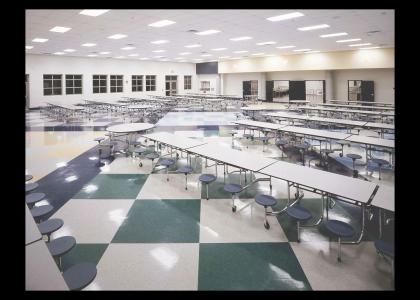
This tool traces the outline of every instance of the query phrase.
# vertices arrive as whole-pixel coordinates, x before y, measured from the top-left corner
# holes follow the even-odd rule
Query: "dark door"
[[[306,88],[305,81],[290,81],[289,84],[289,100],[306,100]]]
[[[250,96],[251,94],[251,81],[243,81],[243,97],[245,100],[246,96]]]
[[[361,99],[362,101],[373,102],[374,100],[374,81],[362,81],[361,87],[362,99]]]
[[[266,81],[266,101],[271,102],[273,101],[273,93],[274,85],[274,81]]]

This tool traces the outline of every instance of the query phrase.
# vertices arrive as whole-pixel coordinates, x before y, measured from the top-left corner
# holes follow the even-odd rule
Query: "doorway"
[[[356,80],[348,80],[348,100],[351,101],[360,101],[373,102],[374,100],[374,81]]]
[[[258,98],[258,80],[251,80],[249,81],[243,81],[243,98],[247,100],[256,101]]]
[[[29,92],[29,74],[26,74],[25,77],[25,102],[26,102],[25,106],[26,110],[29,110],[30,105]]]
[[[176,95],[177,93],[177,76],[166,75],[165,80],[165,84],[166,96]]]

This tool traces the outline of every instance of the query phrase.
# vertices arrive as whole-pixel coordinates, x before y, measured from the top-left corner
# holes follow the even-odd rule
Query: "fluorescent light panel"
[[[297,46],[290,45],[286,45],[288,46],[279,46],[275,48],[282,49],[294,48]]]
[[[166,56],[153,56],[153,58],[164,58]]]
[[[56,26],[54,27],[48,31],[54,32],[63,33],[68,31],[72,29],[71,28],[58,26]]]
[[[366,47],[358,48],[361,50],[365,50],[374,49],[381,48],[378,46],[375,46],[371,47]]]
[[[200,47],[202,46],[199,44],[190,44],[192,45],[187,45],[183,47],[189,48],[193,48]]]
[[[299,52],[310,51],[313,49],[297,49],[295,50],[292,51]]]
[[[90,54],[86,56],[90,57],[97,57],[97,55],[95,54]]]
[[[179,55],[188,55],[192,53],[190,52],[181,52],[183,53],[179,53]]]
[[[356,44],[348,45],[351,47],[366,46],[368,46],[372,44],[370,43],[359,43],[361,44]]]
[[[215,48],[210,50],[214,51],[218,51],[227,50],[227,48]]]
[[[298,28],[298,30],[303,31],[316,30],[318,29],[329,28],[330,26],[326,24],[318,24],[320,25],[316,25],[304,27]]]
[[[143,57],[138,59],[142,60],[149,60],[149,58],[147,57]]]
[[[358,38],[354,38],[356,39],[351,39],[341,40],[335,41],[338,43],[343,43],[348,42],[359,41],[362,39]]]
[[[56,52],[52,54],[56,55],[63,55],[66,53],[62,52]]]
[[[272,41],[267,41],[269,42],[264,42],[258,43],[255,45],[269,45],[276,44],[276,42]]]
[[[331,37],[342,36],[349,35],[345,32],[340,32],[342,33],[338,33],[328,34],[320,35],[321,38],[326,38]]]
[[[131,54],[127,56],[134,57],[140,55],[138,54]]]
[[[112,53],[108,51],[103,51],[105,52],[99,52],[99,54],[103,54],[104,55]]]
[[[73,49],[66,49],[62,51],[66,52],[74,52],[77,50]]]
[[[35,48],[32,46],[25,46],[25,49],[29,50],[30,49]]]
[[[81,45],[81,46],[88,47],[92,47],[97,45],[94,43],[86,43]]]
[[[241,53],[245,53],[249,51],[245,50],[242,50],[240,51],[235,51],[232,53],[237,53],[237,54]]]
[[[129,46],[121,48],[121,50],[129,50],[136,49],[134,48],[136,47]]]
[[[213,55],[210,54],[202,54],[201,56],[204,57],[208,57]]]
[[[91,16],[95,17],[103,14],[109,11],[110,10],[101,10],[85,9],[87,10],[82,10],[79,14],[90,16]]]
[[[253,38],[248,36],[244,36],[242,37],[238,37],[229,39],[232,41],[240,41],[252,39]]]
[[[153,41],[150,43],[155,44],[162,44],[170,42],[167,40],[156,40],[158,41]]]
[[[149,24],[148,25],[148,26],[155,27],[159,28],[162,27],[174,24],[175,22],[176,24],[176,22],[169,20],[163,20]]]
[[[151,52],[158,53],[167,52],[165,51],[167,50],[155,50]]]
[[[127,35],[121,34],[115,34],[107,37],[110,39],[119,39],[127,37]]]
[[[294,12],[292,13],[284,14],[267,18],[265,19],[273,22],[280,21],[295,18],[296,18],[304,16],[305,15],[299,12]]]
[[[197,35],[207,35],[219,33],[221,31],[212,29],[210,30],[208,30],[195,33]]]
[[[254,56],[260,55],[264,55],[266,53],[253,53],[255,54],[250,54]]]
[[[32,41],[34,42],[43,43],[47,41],[48,41],[48,39],[42,38],[34,38]]]
[[[219,57],[219,59],[225,59],[231,57],[229,56],[223,56]]]

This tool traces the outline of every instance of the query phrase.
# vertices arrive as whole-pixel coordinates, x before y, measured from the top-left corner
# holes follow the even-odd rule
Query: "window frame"
[[[124,88],[124,75],[110,75],[110,93],[123,93]],[[121,86],[119,83],[120,79],[121,81]],[[118,89],[121,88],[121,90]],[[114,78],[111,77],[116,77]],[[113,84],[114,82],[114,86]],[[113,90],[114,89],[116,90]]]
[[[184,75],[184,90],[191,90],[192,88],[192,75]]]
[[[131,76],[132,88],[132,92],[143,92],[143,81],[144,75],[133,75]]]
[[[63,78],[62,74],[43,74],[43,95],[46,96],[50,96],[63,95]],[[60,82],[60,86],[58,88],[54,83],[55,81],[59,81]],[[46,81],[50,81],[50,87],[46,87]],[[50,93],[46,93],[46,90],[50,91]],[[59,93],[54,92],[59,89]],[[45,77],[49,76],[52,78],[47,78]],[[54,77],[58,77],[59,78],[54,78]]]
[[[156,75],[145,75],[145,83],[146,91],[156,91],[156,87],[157,77]],[[152,83],[153,81],[153,85]]]
[[[95,94],[107,93],[108,87],[108,75],[102,74],[96,74],[92,75],[92,93]],[[105,86],[101,85],[101,83],[104,79],[105,81]],[[99,84],[100,85],[95,85],[95,80],[97,80]],[[99,91],[95,92],[95,88],[99,89],[97,90]],[[103,88],[105,88],[105,91],[102,91]],[[96,75],[99,78],[95,78]]]
[[[65,74],[65,91],[66,95],[78,95],[83,94],[83,74]],[[72,87],[68,87],[67,85],[67,81],[72,81]],[[80,87],[76,87],[75,84],[76,81],[80,81]],[[80,76],[80,79],[75,79],[74,77],[76,76]],[[72,89],[72,93],[68,93],[68,89]],[[76,93],[76,89],[80,89],[80,93]],[[69,76],[73,76],[72,77],[71,79],[66,78]]]

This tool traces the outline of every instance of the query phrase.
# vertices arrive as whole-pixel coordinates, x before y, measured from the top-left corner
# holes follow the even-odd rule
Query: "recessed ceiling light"
[[[143,57],[138,59],[142,60],[149,60],[149,58],[147,57]]]
[[[162,21],[155,22],[148,25],[148,26],[155,27],[162,27],[170,25],[176,23],[176,22],[168,20],[160,20]]]
[[[260,55],[264,55],[266,53],[253,53],[255,54],[250,54],[254,56]]]
[[[197,35],[207,35],[219,33],[221,31],[212,29],[210,30],[208,30],[194,33]]]
[[[193,48],[200,47],[202,46],[199,44],[190,44],[192,45],[187,45],[183,47],[189,48]]]
[[[214,51],[218,51],[227,50],[227,48],[215,48],[210,50]]]
[[[292,51],[299,52],[310,51],[313,49],[297,49],[295,50]]]
[[[299,12],[294,12],[292,13],[291,13],[275,16],[267,18],[266,19],[273,22],[278,21],[280,21],[295,18],[304,16],[305,15]]]
[[[99,54],[103,54],[104,55],[112,53],[108,51],[103,51],[105,52],[99,52]]]
[[[219,59],[225,59],[231,57],[229,56],[223,56],[219,57]]]
[[[131,50],[136,48],[131,46],[127,46],[120,49],[123,50]]]
[[[25,46],[25,49],[29,50],[30,49],[35,48],[32,46]]]
[[[48,39],[42,38],[34,38],[32,41],[34,42],[43,43],[47,41],[48,41]]]
[[[267,41],[269,42],[264,42],[258,43],[255,45],[269,45],[276,44],[276,42],[272,41]]]
[[[240,41],[252,39],[253,38],[248,36],[244,36],[242,37],[238,37],[229,39],[232,41]]]
[[[242,50],[240,51],[235,51],[232,53],[237,53],[237,54],[241,53],[245,53],[249,51],[245,50]]]
[[[340,32],[342,33],[336,33],[330,34],[320,35],[321,38],[334,37],[338,36],[342,36],[349,35],[345,32]]]
[[[335,41],[338,43],[343,43],[348,42],[359,41],[362,39],[358,38],[354,38],[356,39],[351,39],[341,40]]]
[[[56,55],[63,55],[66,53],[62,52],[56,52],[52,54]]]
[[[81,46],[88,47],[92,47],[97,45],[94,43],[86,43],[81,45]]]
[[[67,27],[55,26],[57,27],[54,27],[48,31],[54,32],[63,33],[68,31],[72,29]]]
[[[156,40],[158,41],[153,41],[150,43],[155,44],[162,44],[170,42],[167,40]]]
[[[294,48],[297,46],[290,45],[286,45],[288,46],[279,46],[275,48],[282,49]]]
[[[135,57],[139,55],[140,54],[130,54],[127,56],[134,57]]]
[[[101,10],[85,9],[87,10],[82,10],[79,14],[90,16],[91,16],[95,17],[103,14],[109,11],[110,10]]]
[[[90,57],[96,57],[99,55],[93,54],[90,54],[86,56]]]
[[[211,54],[203,54],[200,56],[204,57],[208,57],[213,55]]]
[[[77,50],[73,49],[66,49],[62,51],[66,52],[74,52]]]
[[[164,58],[166,56],[153,56],[153,58]]]
[[[378,46],[375,46],[371,47],[366,47],[358,48],[361,50],[365,50],[374,49],[381,48]]]
[[[313,30],[326,28],[330,27],[329,25],[325,24],[319,24],[321,25],[316,25],[304,27],[298,28],[298,30],[303,31]]]
[[[190,52],[181,52],[183,53],[179,53],[179,55],[188,55],[192,53]]]
[[[167,52],[165,51],[167,50],[155,50],[151,52],[158,53]]]
[[[121,34],[116,34],[109,36],[106,38],[113,39],[119,39],[127,37],[127,35]]]
[[[371,43],[359,43],[361,44],[356,44],[348,45],[351,47],[366,46],[371,45]]]

